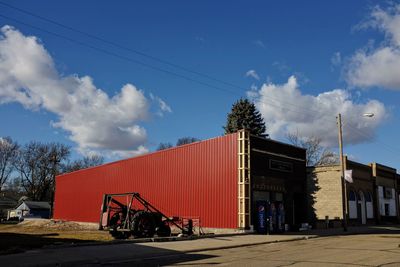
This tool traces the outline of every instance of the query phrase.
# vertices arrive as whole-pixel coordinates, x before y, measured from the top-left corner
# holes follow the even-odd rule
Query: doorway
[[[358,205],[360,212],[361,224],[366,224],[366,205],[365,196],[363,192],[361,191],[359,191]]]

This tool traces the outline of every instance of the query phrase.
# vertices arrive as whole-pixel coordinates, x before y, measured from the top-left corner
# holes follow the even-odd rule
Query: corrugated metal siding
[[[112,163],[56,177],[56,185],[54,218],[66,220],[90,222],[98,222],[103,193],[139,192],[147,200],[168,216],[183,216],[200,217],[202,227],[231,228],[237,228],[237,135],[233,134],[199,142],[138,157]]]

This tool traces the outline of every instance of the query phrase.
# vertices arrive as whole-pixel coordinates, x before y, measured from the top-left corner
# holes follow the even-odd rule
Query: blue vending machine
[[[277,232],[281,232],[280,233],[284,232],[285,228],[284,226],[285,224],[285,213],[284,206],[282,202],[276,202],[277,216]]]
[[[261,234],[266,234],[267,232],[268,225],[267,224],[267,208],[268,206],[266,201],[258,201],[256,202],[257,212],[257,232]]]
[[[284,226],[285,224],[285,212],[283,203],[279,201],[276,201],[271,203],[270,202],[268,215],[269,219],[269,229],[271,233],[279,233],[284,232],[285,228]]]

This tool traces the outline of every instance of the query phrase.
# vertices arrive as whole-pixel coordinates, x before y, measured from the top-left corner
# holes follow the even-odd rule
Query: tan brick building
[[[371,165],[376,185],[376,196],[378,205],[376,207],[376,211],[378,222],[389,221],[394,222],[398,222],[400,218],[399,215],[399,192],[397,186],[397,180],[398,174],[396,173],[396,169],[379,164],[373,163],[369,165]]]
[[[346,182],[346,205],[348,225],[355,225],[372,224],[399,221],[399,202],[398,185],[397,181],[399,176],[394,169],[380,164],[374,163],[367,165],[351,161],[345,157],[345,170],[351,170],[353,182]],[[308,218],[317,228],[334,227],[341,227],[343,216],[343,202],[340,165],[332,165],[330,166],[321,166],[308,168],[307,188],[308,194]]]

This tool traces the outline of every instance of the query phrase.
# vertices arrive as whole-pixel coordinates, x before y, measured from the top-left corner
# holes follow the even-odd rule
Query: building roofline
[[[371,165],[367,164],[365,164],[358,162],[350,160],[347,159],[347,161],[351,163],[351,164],[358,165],[362,167],[372,168],[371,167]]]
[[[338,164],[330,164],[326,165],[312,166],[307,166],[306,169],[311,169],[309,170],[313,169],[318,170],[325,168],[340,168],[340,165]]]
[[[268,138],[263,137],[252,134],[249,135],[252,137],[253,137],[269,141],[275,143],[287,146],[292,147],[303,150],[307,150],[304,148],[300,147],[290,144],[275,140]]]
[[[370,163],[369,162],[369,166],[373,167],[375,165],[376,167],[390,172],[397,173],[397,170],[394,168],[378,163],[374,162]]]

